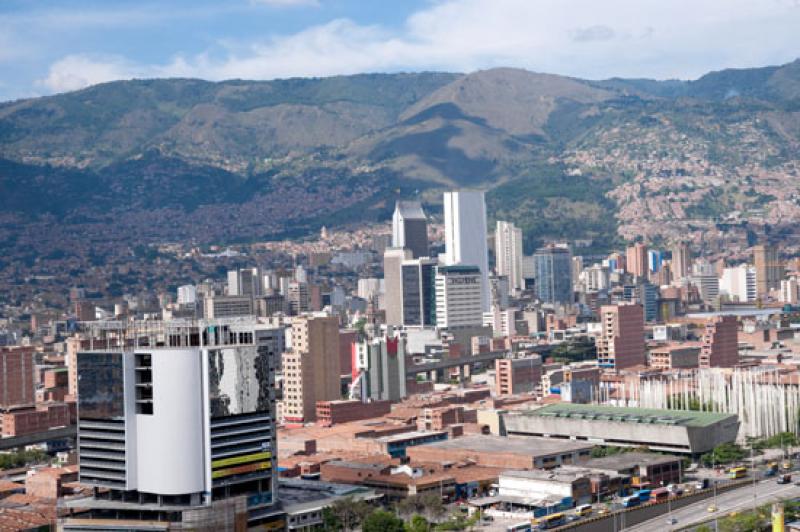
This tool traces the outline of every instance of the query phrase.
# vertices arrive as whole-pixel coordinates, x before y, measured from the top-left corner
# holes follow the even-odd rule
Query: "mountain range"
[[[191,79],[159,79],[110,82],[66,94],[0,103],[0,248],[9,250],[29,240],[17,236],[54,223],[63,231],[93,229],[93,238],[104,239],[101,227],[113,228],[113,239],[147,241],[188,239],[219,243],[302,235],[331,225],[387,219],[395,198],[420,197],[434,214],[443,187],[479,187],[487,189],[490,217],[515,221],[525,230],[527,251],[549,239],[582,239],[596,251],[639,236],[655,242],[669,241],[726,224],[748,223],[779,228],[800,221],[798,153],[800,146],[800,60],[785,65],[713,72],[693,81],[631,79],[585,80],[503,67],[467,74],[433,72],[342,76],[328,78],[209,82]],[[49,248],[63,246],[63,239],[53,239]]]

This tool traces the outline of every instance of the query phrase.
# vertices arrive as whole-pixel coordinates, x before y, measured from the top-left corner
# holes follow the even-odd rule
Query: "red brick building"
[[[537,355],[533,355],[527,358],[515,359],[499,359],[495,361],[495,394],[499,396],[533,392],[541,380],[542,372],[542,364],[541,357]]]
[[[8,408],[21,405],[32,405],[35,400],[35,381],[34,348],[25,346],[12,346],[8,347],[0,347],[0,408]]]
[[[391,401],[374,401],[366,403],[356,400],[334,400],[332,401],[317,401],[316,408],[317,423],[322,426],[326,426],[382,416],[388,414],[391,410]]]
[[[601,367],[617,370],[646,364],[646,359],[644,335],[644,314],[643,307],[638,304],[629,304],[627,305],[612,305],[602,306],[600,311],[601,333],[596,342],[598,362]]]
[[[716,367],[732,367],[739,363],[738,344],[738,325],[736,316],[716,316],[706,323],[699,360],[699,367],[703,368]]]
[[[46,431],[53,428],[71,425],[75,422],[75,403],[51,403],[39,405],[35,407],[25,407],[7,410],[1,414],[2,420],[0,424],[2,437],[12,437]]]

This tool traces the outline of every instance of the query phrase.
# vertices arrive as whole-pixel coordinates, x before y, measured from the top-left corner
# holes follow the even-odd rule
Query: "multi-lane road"
[[[792,483],[788,484],[778,484],[775,477],[757,481],[755,485],[749,484],[745,486],[720,493],[716,497],[716,504],[714,498],[710,498],[673,511],[670,516],[666,514],[625,529],[632,532],[642,532],[656,530],[677,530],[715,517],[722,518],[734,511],[746,510],[769,503],[800,496],[800,487]],[[712,503],[716,505],[718,511],[711,513],[707,510]],[[668,524],[668,517],[674,518],[678,521],[674,524]]]

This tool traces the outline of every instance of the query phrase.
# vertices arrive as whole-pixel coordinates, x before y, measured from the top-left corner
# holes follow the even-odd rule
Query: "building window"
[[[152,354],[135,354],[135,361],[136,383],[136,414],[153,415],[153,392],[152,369]]]

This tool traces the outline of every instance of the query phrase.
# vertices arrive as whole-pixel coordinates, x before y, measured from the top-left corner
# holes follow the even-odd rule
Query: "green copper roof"
[[[735,416],[736,414],[679,410],[669,410],[623,407],[599,405],[587,405],[567,403],[560,403],[525,412],[526,415],[605,421],[611,421],[669,426],[676,425],[694,427],[705,427]]]

